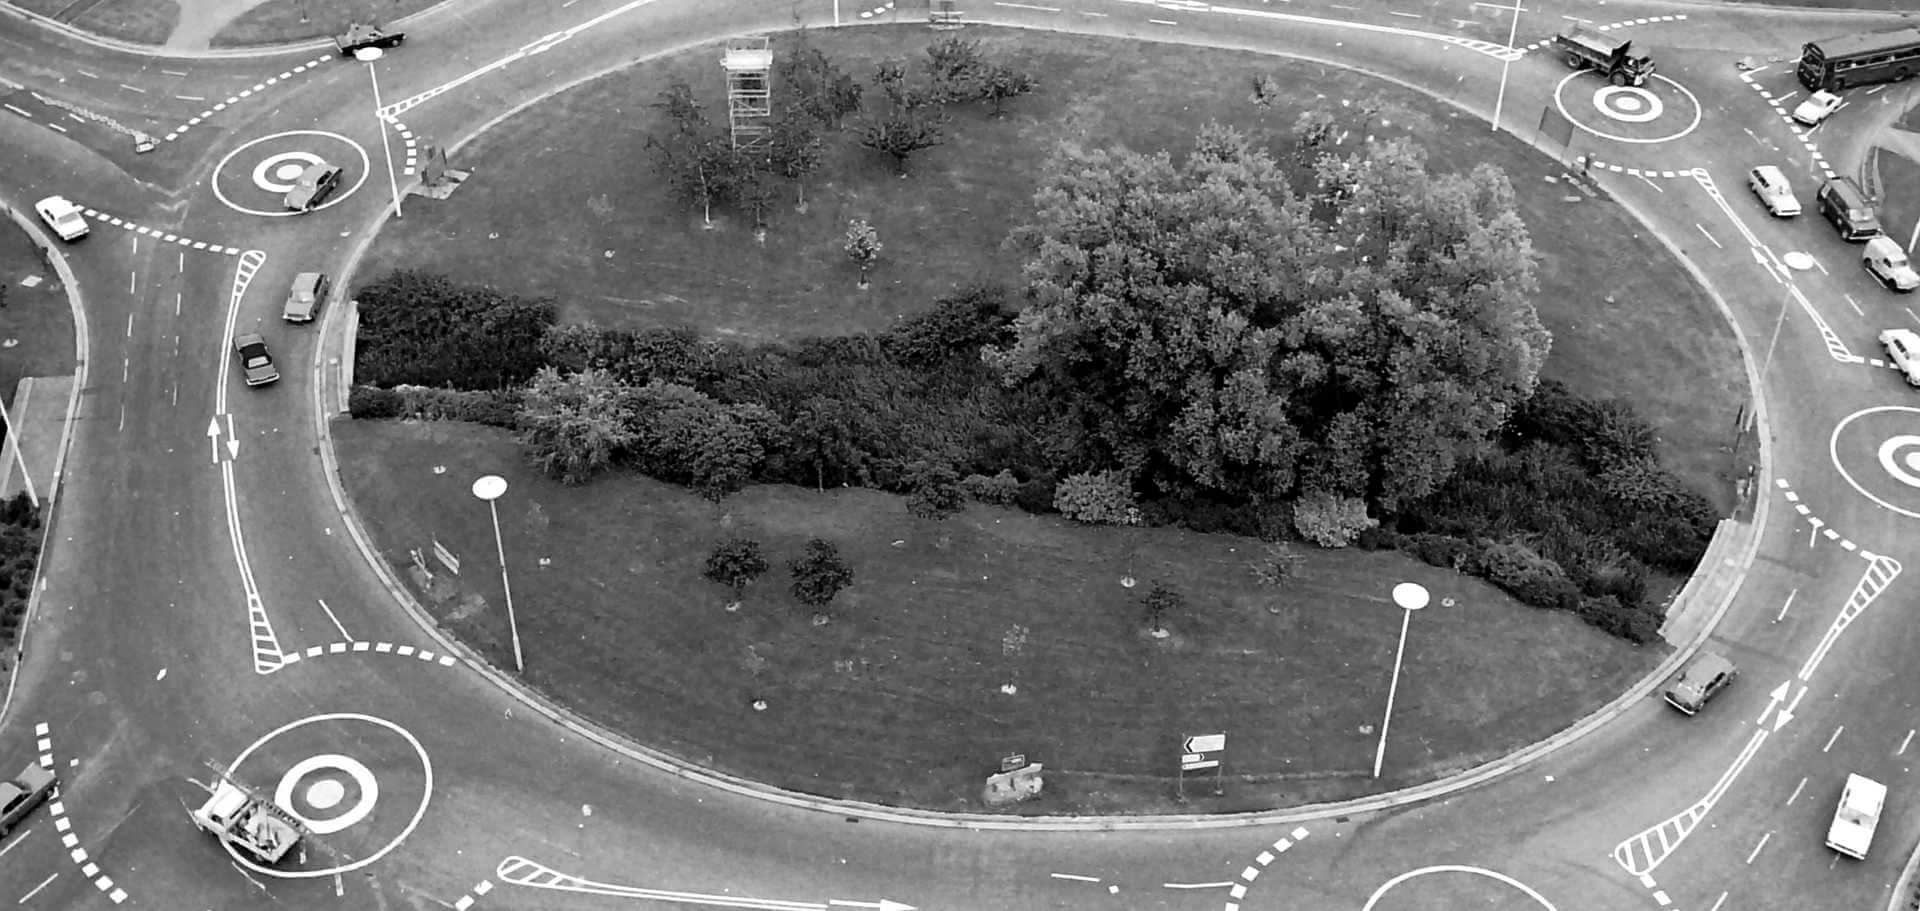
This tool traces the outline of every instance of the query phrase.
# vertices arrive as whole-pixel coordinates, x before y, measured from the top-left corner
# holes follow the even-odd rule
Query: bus
[[[1844,36],[1806,43],[1797,71],[1798,81],[1809,90],[1838,91],[1869,83],[1903,80],[1920,73],[1920,27],[1908,27],[1897,30]]]

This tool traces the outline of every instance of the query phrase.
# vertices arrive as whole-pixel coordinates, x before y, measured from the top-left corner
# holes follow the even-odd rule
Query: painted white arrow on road
[[[830,900],[828,905],[838,907],[848,907],[877,909],[877,911],[918,911],[912,906],[883,899],[878,902],[861,902],[837,900]]]
[[[496,867],[496,876],[503,882],[518,886],[594,895],[768,911],[829,911],[830,907],[873,909],[877,911],[916,911],[914,906],[883,899],[875,902],[831,900],[827,903],[756,898],[652,889],[595,881],[571,875],[520,856],[508,856]]]
[[[227,433],[229,438],[227,442],[227,446],[231,457],[236,459],[240,444],[239,443],[233,425],[233,416],[229,412],[227,415]]]
[[[212,461],[217,464],[219,460],[219,444],[218,439],[220,432],[217,418],[211,418],[206,433],[210,443],[210,453]]]

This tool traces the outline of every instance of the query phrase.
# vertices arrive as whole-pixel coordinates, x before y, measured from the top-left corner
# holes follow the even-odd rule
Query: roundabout
[[[1702,122],[1703,108],[1696,96],[1674,79],[1655,73],[1644,87],[1604,85],[1594,89],[1581,101],[1593,79],[1583,73],[1573,73],[1562,78],[1554,88],[1553,101],[1560,113],[1576,127],[1594,137],[1628,144],[1658,144],[1684,139],[1695,131]]]
[[[1843,419],[1832,432],[1829,443],[1829,454],[1835,469],[1849,486],[1884,510],[1912,518],[1920,518],[1920,435],[1910,432],[1920,418],[1920,406],[1880,406],[1859,411]]]
[[[315,130],[297,130],[277,133],[251,140],[223,156],[214,168],[208,183],[219,201],[237,213],[263,217],[282,217],[305,214],[280,207],[278,200],[294,188],[294,182],[307,167],[324,162],[338,164],[357,157],[359,167],[351,169],[352,183],[335,193],[314,210],[331,208],[350,198],[365,183],[371,173],[369,155],[360,144],[339,133]]]

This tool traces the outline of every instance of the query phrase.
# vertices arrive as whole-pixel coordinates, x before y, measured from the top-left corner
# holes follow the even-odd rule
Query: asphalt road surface
[[[1748,574],[1711,640],[1743,668],[1739,682],[1700,716],[1684,719],[1650,696],[1571,744],[1469,790],[1396,807],[1324,808],[1225,825],[1076,822],[988,830],[773,801],[649,767],[541,714],[444,649],[405,614],[356,545],[329,483],[321,415],[336,403],[342,320],[286,327],[277,309],[294,272],[343,272],[392,207],[391,185],[410,183],[407,136],[457,144],[520,105],[643,56],[789,26],[925,20],[925,8],[690,0],[451,3],[406,23],[407,44],[368,64],[320,48],[197,58],[141,56],[0,16],[1,196],[19,209],[58,191],[94,211],[92,238],[64,250],[84,299],[87,371],[27,658],[0,726],[1,765],[46,756],[64,779],[58,800],[0,846],[0,901],[41,908],[330,908],[1217,909],[1881,909],[1920,835],[1910,775],[1918,630],[1901,616],[1920,500],[1920,398],[1880,361],[1879,329],[1920,324],[1910,302],[1876,286],[1812,209],[1812,188],[1828,169],[1855,174],[1871,139],[1911,100],[1904,86],[1850,93],[1848,108],[1813,133],[1789,125],[1796,48],[1807,39],[1894,24],[1892,19],[1736,5],[1551,2],[1516,10],[1481,2],[1067,2],[958,4],[967,21],[1265,51],[1339,62],[1433,91],[1462,108],[1458,129],[1484,129],[1497,104],[1502,128],[1566,154],[1537,130],[1543,109],[1563,112],[1597,179],[1693,265],[1736,322],[1764,391],[1763,524]],[[302,812],[315,830],[286,866],[253,870],[187,820],[211,761]],[[1628,24],[1661,61],[1646,91],[1612,90],[1536,46],[1569,18]],[[1887,782],[1892,796],[1872,854],[1844,861],[1822,845],[1842,779],[1852,771]],[[318,212],[292,218],[274,211],[288,169],[317,154],[347,166],[347,187]],[[1746,168],[1768,162],[1793,175],[1808,215],[1771,219],[1744,188]],[[227,339],[265,329],[284,378],[271,388],[243,387]],[[383,145],[374,94],[396,124]],[[136,155],[134,134],[153,136],[157,149]]]

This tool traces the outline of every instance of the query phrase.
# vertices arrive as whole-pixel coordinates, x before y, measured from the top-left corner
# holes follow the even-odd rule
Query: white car
[[[86,236],[90,230],[81,207],[61,196],[56,195],[40,200],[35,207],[38,214],[51,229],[64,240],[71,242]]]
[[[1896,328],[1884,330],[1877,336],[1886,351],[1890,364],[1901,372],[1910,385],[1920,386],[1920,334],[1912,330]]]
[[[1802,210],[1784,172],[1778,166],[1764,165],[1751,169],[1749,173],[1749,186],[1773,215],[1783,217],[1798,216]]]
[[[1898,242],[1883,234],[1874,236],[1868,240],[1863,251],[1863,263],[1866,269],[1889,288],[1903,292],[1910,292],[1920,287],[1920,273],[1916,273],[1907,255]]]
[[[1854,859],[1864,859],[1868,852],[1883,809],[1887,791],[1885,785],[1857,774],[1850,774],[1843,788],[1843,792],[1830,827],[1826,843],[1829,848]]]
[[[1793,110],[1792,119],[1808,126],[1815,126],[1822,122],[1835,112],[1843,104],[1843,99],[1836,94],[1822,90],[1815,92]]]

